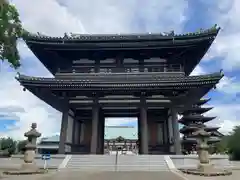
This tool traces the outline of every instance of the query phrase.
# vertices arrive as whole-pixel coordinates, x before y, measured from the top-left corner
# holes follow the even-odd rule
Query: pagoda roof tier
[[[211,100],[211,98],[207,98],[209,99],[201,99],[195,104],[198,106],[204,105],[205,104]]]
[[[180,129],[180,133],[185,134],[191,133],[199,129],[198,125],[194,126],[184,126],[184,127]],[[206,127],[208,126],[204,127],[204,130],[208,132],[212,132],[216,131],[221,127]]]
[[[186,115],[181,118],[178,122],[182,124],[187,125],[190,123],[195,122],[200,122],[205,123],[212,120],[216,118],[217,117],[206,117],[202,115],[198,114],[194,115],[189,114],[191,115]]]
[[[63,67],[67,69],[71,67],[73,61],[82,59],[103,60],[110,58],[120,58],[145,59],[156,58],[167,59],[167,62],[173,64],[180,64],[185,65],[184,70],[187,75],[189,75],[207,51],[217,35],[220,29],[221,28],[212,28],[207,30],[194,33],[183,34],[177,35],[173,33],[172,34],[164,35],[160,33],[156,34],[151,34],[109,35],[86,35],[82,34],[74,37],[65,35],[64,37],[53,37],[42,35],[35,35],[28,33],[23,37],[27,45],[38,58],[51,73],[55,74],[58,68]]]
[[[197,142],[196,138],[192,138],[188,137],[186,139],[182,139],[181,143],[182,142],[184,144],[196,144]],[[222,140],[221,139],[220,137],[210,137],[208,141],[209,145],[210,144],[216,143]]]
[[[185,116],[186,115],[198,114],[202,114],[209,111],[210,110],[214,108],[212,107],[194,107],[190,108],[180,113],[181,114]]]

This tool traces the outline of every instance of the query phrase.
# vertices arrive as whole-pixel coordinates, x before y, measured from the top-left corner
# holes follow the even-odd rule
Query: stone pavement
[[[174,173],[170,172],[163,171],[159,172],[142,172],[144,171],[138,172],[93,172],[89,171],[85,172],[72,171],[52,172],[48,174],[40,175],[35,175],[13,176],[5,177],[2,179],[0,177],[0,180],[23,180],[29,179],[34,180],[66,180],[64,179],[73,180],[90,180],[88,179],[95,180],[113,180],[111,179],[118,180],[130,180],[134,179],[141,180],[149,180],[147,179],[156,180],[238,180],[240,176],[240,171],[234,170],[232,176],[210,177],[205,177],[197,176],[182,174],[180,176]]]
[[[156,180],[160,180],[158,179],[165,180],[182,180],[184,179],[171,172],[167,172],[163,171],[159,172],[142,172],[144,171],[138,172],[99,172],[93,172],[87,171],[89,172],[67,171],[62,171],[64,172],[59,172],[52,176],[37,179],[40,180],[66,180],[64,179],[73,180],[80,180],[78,179],[85,180],[90,180],[88,179],[95,180],[113,180],[111,179],[118,180],[130,180],[134,179],[141,180],[149,180],[147,179]]]
[[[156,180],[160,180],[158,179],[165,180],[184,180],[184,179],[171,172],[164,172],[166,171],[158,172],[108,172],[93,172],[87,171],[89,172],[67,171],[61,171],[63,172],[58,172],[49,174],[41,175],[33,175],[15,176],[11,176],[5,177],[0,180],[24,180],[28,179],[35,180],[67,180],[65,179],[72,180],[80,180],[78,179],[85,180],[90,180],[88,179],[95,180],[113,180],[111,179],[118,180],[130,180],[134,179],[141,180],[149,180],[147,179]]]
[[[233,170],[233,172],[232,170],[233,174],[229,176],[221,176],[205,177],[193,175],[183,174],[181,172],[182,177],[186,180],[239,180],[240,178],[239,179],[240,175],[240,170]]]

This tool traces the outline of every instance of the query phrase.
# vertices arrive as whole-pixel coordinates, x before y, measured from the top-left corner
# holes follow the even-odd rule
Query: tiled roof
[[[41,142],[59,142],[59,135],[53,135],[55,136],[46,137],[41,139]]]
[[[196,121],[202,122],[204,123],[212,120],[216,118],[217,117],[206,117],[202,115],[198,114],[194,115],[186,115],[181,118],[178,122],[184,124],[188,124],[188,122],[192,122],[193,121],[198,122]]]
[[[124,138],[125,139],[133,140],[137,140],[138,138],[138,128],[133,126],[114,126],[106,126],[105,129],[105,135],[104,139],[108,140],[109,139],[115,139],[119,137],[120,136]],[[55,135],[55,136],[46,137],[41,139],[41,142],[59,142],[59,135]]]
[[[74,88],[83,87],[92,87],[99,88],[114,87],[118,88],[131,87],[147,87],[156,86],[165,87],[188,86],[194,86],[201,85],[214,84],[218,83],[223,76],[223,74],[219,72],[220,73],[215,73],[206,75],[196,76],[187,76],[165,77],[161,77],[160,74],[156,75],[148,76],[144,74],[122,74],[118,75],[110,74],[103,76],[94,76],[91,78],[86,75],[84,76],[82,75],[75,79],[73,74],[73,78],[65,79],[47,78],[43,78],[20,75],[16,79],[22,83],[22,85],[30,85],[46,87],[70,87]]]
[[[202,114],[211,110],[212,109],[214,108],[212,107],[202,107],[196,106],[198,107],[193,107],[188,109],[183,112],[181,112],[181,114],[188,115],[192,113]]]
[[[125,139],[133,140],[137,140],[138,138],[138,128],[136,127],[105,127],[105,139],[109,140],[110,139],[115,139],[119,137],[120,136],[124,138]]]
[[[216,35],[220,29],[221,28],[215,26],[209,29],[203,30],[199,30],[198,32],[194,32],[182,34],[176,34],[172,31],[168,33],[155,33],[135,34],[103,34],[99,35],[95,34],[78,34],[80,35],[73,34],[69,34],[71,35],[66,34],[62,37],[53,37],[44,35],[39,33],[35,34],[27,32],[26,33],[24,37],[25,40],[36,40],[57,41],[104,41],[109,40],[107,41],[132,40],[147,40],[164,39],[175,38],[176,40],[186,38],[195,38],[199,36],[203,36],[212,35],[210,34]]]

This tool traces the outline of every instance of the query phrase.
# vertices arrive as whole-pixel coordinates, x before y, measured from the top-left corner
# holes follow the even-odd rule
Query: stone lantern
[[[24,162],[20,168],[21,169],[6,171],[2,172],[5,174],[12,175],[18,175],[35,174],[42,174],[46,172],[45,170],[42,170],[38,168],[34,161],[35,157],[35,153],[37,146],[36,147],[37,138],[41,136],[41,132],[40,134],[36,129],[37,125],[36,123],[32,123],[31,128],[31,130],[25,133],[24,136],[28,138],[27,141],[27,143],[25,147]]]
[[[204,128],[201,128],[195,132],[194,131],[192,136],[196,138],[198,143],[197,145],[197,149],[199,161],[200,162],[198,166],[199,171],[202,172],[211,172],[214,165],[210,164],[209,155],[209,149],[208,140],[211,135],[210,133],[205,131]]]
[[[227,175],[231,175],[232,173],[231,171],[223,169],[216,169],[212,163],[210,162],[209,153],[209,147],[208,142],[211,135],[211,133],[206,131],[204,126],[201,127],[200,127],[194,132],[193,132],[191,137],[192,137],[196,138],[197,142],[197,147],[196,145],[199,161],[199,163],[197,168],[187,169],[181,169],[182,172],[190,174],[205,176],[214,176]]]
[[[36,147],[37,138],[38,138],[42,135],[35,129],[37,128],[37,124],[36,123],[32,123],[31,128],[31,130],[25,133],[24,136],[28,138],[27,143],[25,147],[24,162],[25,163],[21,166],[24,168],[29,169],[37,169],[37,167],[34,162],[35,157],[35,153],[37,146]]]

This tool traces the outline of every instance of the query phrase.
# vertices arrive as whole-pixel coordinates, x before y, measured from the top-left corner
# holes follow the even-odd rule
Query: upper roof
[[[84,34],[75,36],[53,37],[37,34],[39,35],[28,33],[23,37],[29,47],[33,52],[46,67],[54,75],[59,67],[63,67],[67,68],[72,66],[72,61],[86,58],[103,60],[107,58],[114,58],[119,57],[123,58],[144,59],[155,57],[159,57],[168,60],[169,63],[178,63],[186,66],[184,69],[186,74],[189,75],[209,48],[211,44],[214,40],[220,29],[220,28],[213,27],[213,28],[193,33],[179,34],[170,33],[166,35],[160,33],[156,34],[149,34],[109,35],[84,35]]]

